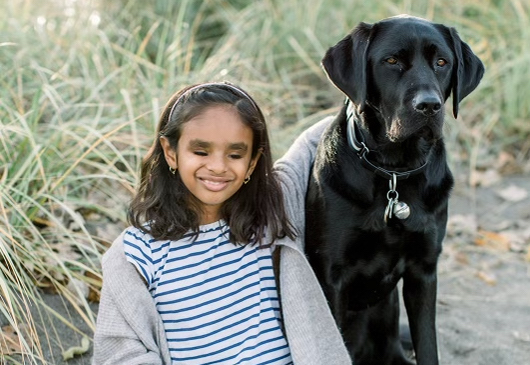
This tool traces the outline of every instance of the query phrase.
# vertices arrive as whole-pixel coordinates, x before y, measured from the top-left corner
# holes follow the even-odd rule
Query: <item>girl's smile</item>
[[[201,224],[207,224],[220,219],[219,212],[222,204],[234,195],[241,187],[245,179],[250,176],[260,155],[252,159],[253,130],[243,123],[237,111],[231,105],[217,105],[208,108],[202,113],[191,119],[183,125],[181,134],[176,151],[171,149],[168,141],[165,137],[161,137],[161,142],[164,149],[166,160],[171,167],[177,170],[184,184],[191,193],[200,203],[202,209]]]
[[[199,177],[199,181],[200,179],[204,184],[206,189],[210,190],[215,192],[223,190],[229,184],[230,180],[229,180],[222,178],[221,179],[213,177],[207,178]]]

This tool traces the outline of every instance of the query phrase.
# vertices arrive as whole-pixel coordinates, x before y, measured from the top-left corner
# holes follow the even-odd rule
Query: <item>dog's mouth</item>
[[[399,123],[394,123],[390,129],[387,134],[388,139],[392,142],[402,142],[411,137],[415,137],[424,139],[426,141],[434,141],[440,139],[442,136],[442,128],[440,127],[429,125],[424,125],[413,128],[404,126]]]
[[[428,141],[437,140],[440,136],[439,134],[436,134],[430,126],[423,126],[415,133],[413,134]]]

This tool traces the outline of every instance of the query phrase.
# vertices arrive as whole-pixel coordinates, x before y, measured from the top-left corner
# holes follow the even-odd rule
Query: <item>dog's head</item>
[[[444,117],[444,104],[452,92],[453,98],[453,114],[456,119],[460,101],[476,88],[484,74],[484,66],[468,45],[461,40],[455,29],[414,17],[406,16],[399,16],[386,19],[374,24],[361,23],[347,36],[328,50],[322,61],[322,65],[330,80],[352,101],[360,115],[366,113],[376,117],[382,125],[369,127],[377,130],[391,141],[402,141],[413,135],[418,134],[434,139],[441,137]]]

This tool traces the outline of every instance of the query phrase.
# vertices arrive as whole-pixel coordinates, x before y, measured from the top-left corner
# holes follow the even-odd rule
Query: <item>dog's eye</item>
[[[436,65],[440,67],[445,67],[443,66],[447,65],[447,61],[445,59],[441,58],[437,60]]]
[[[398,60],[397,59],[393,57],[390,57],[385,60],[385,61],[390,64],[393,65],[397,64],[398,62]]]

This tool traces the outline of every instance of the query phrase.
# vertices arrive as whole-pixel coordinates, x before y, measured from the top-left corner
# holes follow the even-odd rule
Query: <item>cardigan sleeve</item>
[[[281,184],[284,197],[285,206],[291,222],[295,227],[300,235],[303,236],[305,221],[305,200],[308,183],[316,153],[318,143],[323,133],[333,120],[333,117],[327,117],[312,126],[303,132],[293,143],[284,156],[277,160],[275,164],[275,172]]]
[[[309,180],[317,151],[317,146],[323,134],[331,124],[334,118],[330,117],[319,122],[306,130],[298,137],[284,156],[275,163],[275,170],[282,185],[285,203],[289,218],[299,233],[293,244],[285,238],[281,248],[279,264],[279,285],[282,313],[286,335],[294,364],[299,365],[320,365],[324,364],[343,365],[351,365],[352,361],[339,330],[335,322],[322,289],[303,251],[305,227],[305,199]]]
[[[144,364],[151,365],[170,365],[169,352],[162,323],[150,294],[140,275],[132,264],[127,261],[123,249],[122,234],[103,257],[103,284],[97,319],[96,329],[94,337],[94,347],[92,365],[121,365],[125,364],[136,365]]]
[[[156,353],[148,350],[124,318],[114,300],[109,292],[109,288],[104,285],[102,289],[100,305],[98,313],[96,331],[94,337],[94,349],[92,361],[93,365],[143,364],[156,365],[162,365],[163,363],[160,356]]]

